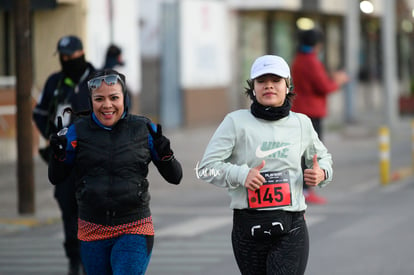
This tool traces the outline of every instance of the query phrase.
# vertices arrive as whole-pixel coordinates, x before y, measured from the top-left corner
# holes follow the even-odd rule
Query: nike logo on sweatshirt
[[[269,156],[286,148],[290,146],[291,145],[287,145],[276,148],[271,149],[263,151],[261,148],[261,146],[259,145],[256,150],[256,157],[261,158],[263,158]]]

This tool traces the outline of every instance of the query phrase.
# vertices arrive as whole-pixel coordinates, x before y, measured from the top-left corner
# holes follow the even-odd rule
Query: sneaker
[[[314,190],[304,190],[305,202],[309,204],[320,204],[320,205],[328,203],[326,202],[328,201],[324,198],[320,196],[318,196]]]
[[[69,268],[68,275],[85,275],[86,273],[82,264],[81,261],[75,260],[70,260],[69,263]]]
[[[73,262],[73,261],[69,263],[69,268],[68,275],[78,275],[80,274],[79,271],[80,266],[79,263],[75,262]]]

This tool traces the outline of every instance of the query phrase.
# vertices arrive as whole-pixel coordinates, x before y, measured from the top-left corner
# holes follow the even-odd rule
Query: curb
[[[413,169],[410,167],[403,167],[401,168],[396,170],[392,172],[390,181],[393,182],[402,180],[413,175]]]
[[[3,235],[13,233],[19,231],[27,230],[31,228],[39,227],[39,226],[55,224],[61,221],[62,220],[58,217],[55,217],[51,218],[42,219],[36,218],[0,218],[0,235]]]

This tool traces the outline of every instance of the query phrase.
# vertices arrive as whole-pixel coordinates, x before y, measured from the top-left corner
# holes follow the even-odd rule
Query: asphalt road
[[[311,251],[306,274],[311,275],[354,274],[377,275],[386,275],[393,274],[404,275],[414,274],[414,264],[412,260],[414,239],[412,232],[414,225],[413,199],[414,195],[414,182],[410,179],[385,187],[374,185],[362,189],[356,189],[332,196],[325,194],[329,199],[329,204],[322,206],[311,205],[306,213],[310,234]],[[153,212],[157,235],[153,254],[147,274],[152,275],[169,274],[173,275],[198,274],[206,275],[221,274],[234,275],[239,274],[233,258],[230,241],[231,221],[231,212],[227,207],[228,197],[218,188],[199,188],[190,192],[182,192],[166,187],[164,191],[153,192],[153,205],[160,201],[158,205],[153,207]],[[0,275],[11,274],[18,275],[29,274],[65,274],[66,262],[61,245],[63,237],[60,222],[49,224],[0,236]]]
[[[356,274],[373,275],[389,274],[408,275],[414,274],[414,236],[413,232],[414,224],[414,179],[411,175],[386,186],[379,185],[378,174],[376,135],[369,131],[356,132],[352,131],[327,135],[326,143],[334,157],[335,182],[317,192],[329,199],[326,205],[310,205],[306,214],[310,235],[310,255],[306,275]],[[157,237],[147,275],[185,275],[189,274],[206,275],[220,274],[233,275],[239,274],[232,253],[230,238],[232,214],[228,207],[229,199],[225,190],[204,183],[196,179],[194,168],[212,131],[199,129],[200,132],[192,132],[191,138],[176,145],[177,158],[183,162],[185,177],[181,186],[173,186],[161,181],[153,170],[150,175],[152,200],[151,204]],[[58,219],[50,223],[0,234],[0,275],[45,274],[65,274],[67,263],[62,247],[62,228]],[[406,129],[394,138],[392,158],[394,167],[401,167],[411,162],[409,130]],[[177,140],[185,138],[188,133],[172,133]]]

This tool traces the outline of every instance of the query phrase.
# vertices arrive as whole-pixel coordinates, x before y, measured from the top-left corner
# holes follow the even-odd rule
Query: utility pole
[[[166,128],[171,128],[178,127],[183,121],[181,92],[180,91],[180,72],[178,68],[180,68],[178,55],[179,49],[179,16],[180,2],[170,2],[162,3],[161,17],[162,19],[161,25],[162,41],[161,57],[162,65],[161,69],[160,112],[160,120]],[[176,108],[171,108],[171,106],[176,106]]]
[[[346,70],[349,77],[349,82],[345,86],[345,104],[344,108],[345,112],[345,121],[348,123],[355,121],[355,96],[356,90],[358,86],[358,63],[359,59],[360,21],[359,0],[350,0],[346,2],[348,6],[347,11],[345,25],[345,36],[346,40],[345,45],[345,50]]]
[[[110,42],[111,44],[114,43],[114,13],[113,8],[114,10],[114,5],[113,0],[108,0],[109,19],[110,29]]]
[[[31,37],[31,33],[30,0],[13,1],[15,33],[15,38],[16,54],[15,58],[16,64],[16,102],[17,110],[16,114],[17,132],[17,151],[18,207],[18,214],[34,214],[35,210],[34,188],[33,147],[33,138],[31,117],[32,111],[32,101],[31,97],[32,81],[32,60]]]
[[[396,45],[396,25],[395,21],[396,15],[396,5],[394,0],[382,0],[383,8],[382,25],[383,64],[384,93],[385,97],[384,104],[384,108],[386,111],[386,123],[392,128],[397,121],[398,116],[397,105],[397,86],[398,88],[397,78]]]

